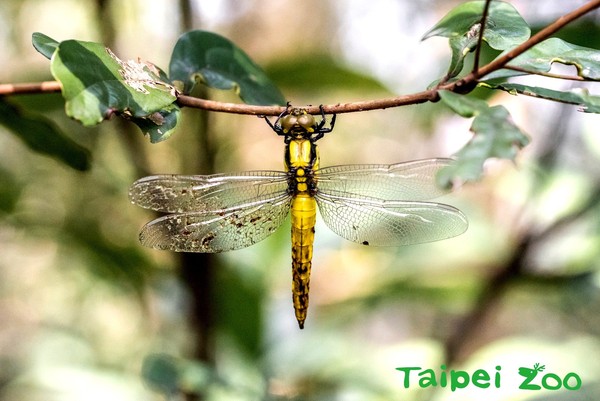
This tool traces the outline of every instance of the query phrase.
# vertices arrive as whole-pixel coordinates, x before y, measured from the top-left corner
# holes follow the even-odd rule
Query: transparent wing
[[[414,161],[389,165],[343,165],[323,168],[317,171],[317,183],[318,191],[329,193],[333,192],[342,193],[348,197],[357,198],[368,197],[386,200],[402,200],[407,201],[432,199],[448,192],[436,185],[435,177],[438,171],[451,163],[453,159],[443,159],[439,158]]]
[[[345,197],[345,193],[335,194],[317,193],[316,198],[322,218],[331,230],[342,237],[354,242],[366,245],[383,246],[397,246],[436,241],[460,235],[468,228],[468,221],[461,211],[448,205],[426,202],[389,201],[370,198],[357,199]]]
[[[143,245],[158,249],[185,252],[215,253],[244,248],[263,240],[274,232],[284,221],[289,211],[291,196],[284,193],[265,201],[248,203],[233,209],[180,213],[165,216],[154,220],[145,225],[140,232],[140,241]]]
[[[135,182],[130,188],[129,195],[131,202],[145,208],[163,212],[176,213],[205,211],[231,208],[243,204],[267,200],[286,192],[288,187],[288,176],[285,172],[271,171],[250,171],[228,175],[224,174],[187,176],[183,175],[160,175],[145,177]]]

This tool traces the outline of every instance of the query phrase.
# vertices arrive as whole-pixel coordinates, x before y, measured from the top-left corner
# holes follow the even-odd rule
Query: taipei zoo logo
[[[438,387],[449,388],[452,392],[469,387],[474,387],[483,389],[492,388],[502,388],[502,367],[497,365],[492,373],[482,369],[478,369],[471,373],[461,370],[448,370],[446,365],[441,365],[439,372],[432,369],[424,369],[420,367],[399,367],[395,369],[402,372],[402,386],[407,389],[416,386],[423,388]],[[520,367],[517,372],[521,380],[518,390],[556,390],[563,389],[575,391],[581,389],[582,381],[578,373],[570,372],[563,376],[547,371],[545,365],[535,364],[531,367]]]

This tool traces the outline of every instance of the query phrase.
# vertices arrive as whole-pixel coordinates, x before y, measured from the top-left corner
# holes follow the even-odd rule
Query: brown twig
[[[56,81],[44,81],[46,82],[32,83],[1,84],[0,85],[0,96],[7,95],[33,94],[46,93],[52,93],[59,92],[61,89],[60,83]]]
[[[390,98],[349,103],[341,103],[330,105],[323,105],[324,111],[329,114],[336,113],[346,113],[379,109],[383,109],[405,105],[422,103],[430,101],[435,101],[437,98],[437,90],[433,89],[417,93]],[[186,106],[199,108],[214,111],[241,114],[247,114],[271,116],[275,116],[281,114],[285,109],[285,107],[279,106],[261,106],[236,103],[226,103],[197,98],[184,95],[180,95],[177,102],[181,106]],[[321,112],[318,105],[305,107],[308,114],[320,114]]]
[[[493,72],[506,67],[507,63],[547,38],[569,23],[597,8],[600,7],[600,0],[591,0],[575,10],[561,17],[527,40],[502,56],[483,66],[476,69],[461,79],[450,83],[444,82],[435,88],[412,94],[389,98],[348,103],[340,103],[322,106],[326,113],[346,113],[382,109],[439,100],[438,91],[445,90],[461,93],[467,93],[475,88],[480,79]],[[176,102],[181,106],[193,107],[211,111],[241,114],[273,116],[279,115],[286,108],[282,106],[261,106],[233,103],[226,103],[197,98],[181,94]],[[39,93],[56,92],[60,90],[60,85],[56,82],[45,82],[36,84],[8,84],[0,85],[0,95],[12,95],[28,93]],[[320,114],[319,106],[315,105],[306,107],[308,114]]]
[[[485,28],[487,21],[491,0],[486,0],[484,7],[480,24],[480,27],[478,41],[475,53],[474,60],[473,68],[472,72],[476,74],[479,68],[481,49],[483,43],[483,39]]]

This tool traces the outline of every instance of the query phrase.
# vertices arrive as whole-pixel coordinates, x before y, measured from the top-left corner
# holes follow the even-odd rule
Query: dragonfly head
[[[298,108],[294,108],[288,114],[281,118],[280,123],[284,133],[296,138],[307,138],[315,132],[315,128],[317,125],[315,118],[311,115],[307,113],[305,109]]]

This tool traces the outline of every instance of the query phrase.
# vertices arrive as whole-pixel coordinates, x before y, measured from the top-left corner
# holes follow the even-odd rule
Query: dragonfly
[[[197,175],[157,175],[141,178],[130,187],[129,196],[131,202],[141,207],[168,214],[149,222],[140,230],[139,239],[143,245],[151,248],[181,252],[219,253],[248,247],[270,236],[281,226],[291,212],[292,284],[292,300],[298,325],[303,328],[307,316],[317,208],[326,225],[334,232],[345,239],[367,246],[402,246],[442,240],[463,234],[469,225],[462,211],[449,205],[428,201],[449,192],[436,185],[435,178],[438,171],[451,163],[453,159],[441,158],[412,161],[394,164],[372,164],[342,165],[320,168],[317,141],[333,130],[336,116],[332,116],[329,125],[322,107],[320,122],[303,108],[293,108],[285,111],[273,122],[264,117],[270,127],[285,140],[284,171],[259,170],[227,174]]]

